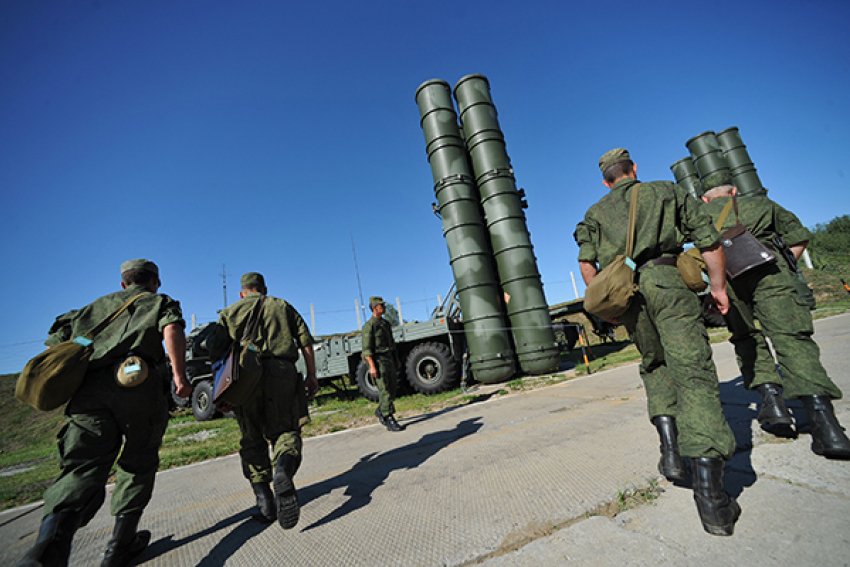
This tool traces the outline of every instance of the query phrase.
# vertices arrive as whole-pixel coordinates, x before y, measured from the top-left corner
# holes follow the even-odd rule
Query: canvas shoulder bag
[[[726,205],[718,218],[716,225],[717,231],[721,229],[729,214],[732,207],[734,207],[736,218],[736,225],[722,233],[721,243],[726,257],[726,271],[729,278],[734,279],[759,266],[776,261],[776,256],[771,250],[757,239],[740,223],[736,196],[733,196],[730,202]]]
[[[227,354],[213,365],[214,379],[214,401],[226,403],[233,406],[243,405],[257,385],[262,375],[262,365],[261,354],[252,341],[256,324],[261,314],[266,296],[262,296],[259,301],[240,341],[234,341]]]
[[[638,288],[635,282],[635,263],[631,257],[634,247],[636,228],[636,211],[639,183],[632,190],[626,251],[626,255],[619,255],[592,279],[585,292],[584,305],[585,310],[604,319],[615,319],[625,312]]]
[[[29,361],[17,380],[15,395],[17,399],[41,411],[49,411],[57,408],[66,403],[81,385],[85,377],[89,359],[93,351],[93,339],[111,323],[137,299],[148,292],[143,292],[129,299],[117,310],[86,334],[64,342],[46,350]]]

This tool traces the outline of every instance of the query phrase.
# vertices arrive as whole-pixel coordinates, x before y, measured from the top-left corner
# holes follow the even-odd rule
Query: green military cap
[[[374,296],[370,297],[369,302],[370,308],[372,308],[377,305],[384,305],[385,303],[381,296]]]
[[[244,287],[265,287],[264,277],[260,274],[255,272],[250,272],[245,274],[241,278],[241,285],[244,289]]]
[[[614,164],[631,160],[628,150],[621,148],[616,148],[607,152],[600,158],[599,163],[600,170],[604,174],[606,170]]]
[[[720,169],[702,178],[701,181],[704,191],[707,191],[714,188],[725,185],[732,185],[732,177],[731,172],[727,169]]]
[[[132,259],[134,260],[129,260],[122,263],[120,270],[122,274],[130,270],[140,270],[150,272],[158,276],[158,268],[156,264],[146,259]]]

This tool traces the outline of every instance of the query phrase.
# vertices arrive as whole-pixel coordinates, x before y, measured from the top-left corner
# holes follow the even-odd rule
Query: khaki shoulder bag
[[[254,329],[262,311],[266,296],[262,296],[257,305],[250,321],[240,341],[234,341],[227,354],[213,365],[214,379],[214,401],[221,402],[235,406],[244,404],[259,382],[262,375],[262,362],[260,352],[252,342]]]
[[[93,351],[93,339],[111,323],[137,299],[148,292],[143,292],[127,300],[121,307],[86,334],[64,342],[46,350],[29,361],[17,381],[15,394],[17,399],[41,411],[50,411],[66,403],[81,385],[85,377],[89,359]]]
[[[630,207],[626,254],[616,256],[612,262],[602,270],[592,279],[585,292],[584,305],[585,310],[604,319],[615,319],[625,312],[638,288],[635,282],[635,264],[631,257],[633,251],[636,229],[636,211],[639,183],[632,190]]]

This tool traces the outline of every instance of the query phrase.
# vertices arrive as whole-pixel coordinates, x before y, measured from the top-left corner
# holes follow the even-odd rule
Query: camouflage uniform
[[[636,236],[633,258],[639,269],[637,276],[639,290],[626,313],[620,317],[642,356],[640,372],[647,391],[649,417],[674,416],[678,427],[678,444],[682,456],[730,459],[735,449],[735,440],[721,409],[716,371],[706,331],[701,319],[701,307],[697,296],[686,287],[676,267],[671,265],[642,265],[654,258],[676,256],[687,238],[701,248],[707,248],[719,242],[719,235],[711,225],[710,219],[684,189],[670,181],[641,183],[638,195]],[[607,195],[589,209],[574,235],[580,248],[579,261],[598,262],[600,271],[626,249],[631,189],[639,182],[630,177],[618,181]]]
[[[105,499],[105,487],[112,465],[117,461],[117,474],[111,500],[111,515],[141,514],[151,497],[159,461],[158,452],[168,421],[169,375],[157,367],[164,364],[163,331],[169,325],[185,325],[179,303],[166,295],[152,292],[142,285],[132,284],[123,290],[100,298],[84,308],[61,315],[55,321],[45,344],[49,347],[85,334],[118,309],[127,300],[140,293],[145,293],[94,339],[94,349],[83,384],[65,407],[65,424],[58,436],[60,475],[44,495],[44,516],[68,511],[79,514],[81,527],[89,522]],[[115,381],[113,368],[130,352],[145,359],[150,373],[142,384],[131,388],[120,387]]]
[[[376,382],[379,394],[379,411],[384,418],[391,416],[395,413],[394,401],[397,387],[397,379],[398,357],[390,323],[383,319],[373,316],[362,326],[362,357],[372,356],[378,371]]]
[[[819,359],[819,348],[812,338],[814,330],[811,315],[804,296],[797,289],[798,278],[777,252],[777,261],[755,269],[729,282],[731,306],[727,319],[745,382],[750,389],[766,383],[779,383],[784,386],[783,397],[793,400],[803,396],[827,396],[833,399],[841,399],[841,391],[827,375]],[[739,220],[761,242],[773,248],[772,238],[779,235],[790,247],[810,239],[811,234],[794,215],[765,196],[749,196],[738,200]],[[764,333],[771,339],[782,374],[782,381],[779,380],[769,352],[755,355],[753,333],[756,319],[760,323]],[[732,197],[717,197],[704,206],[704,210],[715,220]],[[733,211],[726,219],[723,230],[730,228],[737,222]],[[758,364],[762,359],[770,362]]]
[[[301,463],[302,447],[300,419],[301,409],[306,403],[302,379],[295,367],[299,354],[299,349],[313,344],[313,338],[301,315],[285,300],[267,296],[259,319],[254,330],[252,343],[262,353],[263,373],[258,385],[248,401],[234,409],[241,433],[240,452],[243,474],[251,483],[269,483],[273,475],[272,463],[284,455],[293,456],[297,465]],[[214,360],[224,355],[232,342],[241,338],[257,303],[262,296],[259,292],[249,292],[239,301],[222,311],[214,334],[210,341],[210,356]],[[272,444],[273,458],[270,462],[268,443]]]

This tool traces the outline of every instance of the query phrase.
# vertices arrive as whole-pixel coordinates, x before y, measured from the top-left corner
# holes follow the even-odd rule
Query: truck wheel
[[[459,375],[459,364],[453,359],[449,347],[441,343],[427,342],[414,347],[407,358],[405,367],[407,378],[411,385],[417,392],[428,395],[442,392],[457,386]]]
[[[361,361],[357,367],[356,376],[357,386],[362,396],[373,402],[378,402],[379,398],[379,392],[374,378],[368,373],[368,365],[365,361]]]
[[[196,383],[192,394],[192,408],[193,414],[197,421],[208,421],[214,417],[216,410],[214,399],[213,383],[207,380],[203,380]]]

